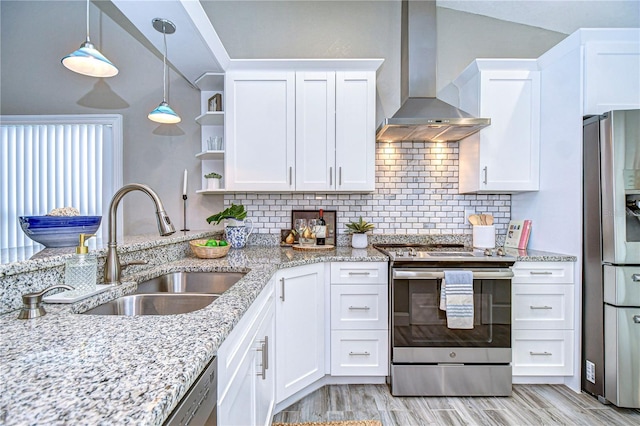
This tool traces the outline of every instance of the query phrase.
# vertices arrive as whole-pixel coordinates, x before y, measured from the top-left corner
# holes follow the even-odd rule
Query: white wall
[[[185,167],[189,172],[189,192],[187,225],[192,229],[207,229],[205,218],[221,209],[222,196],[203,196],[195,194],[200,185],[200,163],[194,156],[200,149],[200,128],[193,120],[199,113],[199,92],[174,72],[170,73],[170,103],[183,119],[181,124],[167,128],[180,134],[173,136],[157,135],[158,125],[148,120],[146,116],[162,99],[162,59],[143,46],[91,3],[91,41],[121,70],[117,76],[102,80],[76,74],[63,67],[60,62],[61,58],[79,47],[85,38],[85,1],[6,1],[0,1],[1,26],[0,63],[0,114],[122,114],[124,125],[124,183],[136,182],[148,184],[158,192],[178,230],[182,227],[182,178]],[[120,208],[124,210],[124,234],[157,233],[153,203],[142,192],[126,195]],[[82,106],[95,87],[110,90],[116,95],[115,101],[101,95],[94,107]],[[186,47],[171,45],[171,35],[167,39],[170,60],[172,50]]]

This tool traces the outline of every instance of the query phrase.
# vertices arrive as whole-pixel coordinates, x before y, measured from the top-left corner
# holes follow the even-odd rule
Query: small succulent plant
[[[212,173],[205,174],[204,177],[206,178],[210,178],[221,179],[222,177],[223,176],[215,172],[210,172]]]
[[[365,221],[360,216],[359,221],[347,223],[346,226],[348,229],[349,233],[356,234],[363,234],[374,229],[374,225]]]

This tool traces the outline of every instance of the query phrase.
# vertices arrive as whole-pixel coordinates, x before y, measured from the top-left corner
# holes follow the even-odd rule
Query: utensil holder
[[[472,236],[473,240],[473,247],[482,249],[495,247],[495,225],[477,225],[473,227],[473,232]]]

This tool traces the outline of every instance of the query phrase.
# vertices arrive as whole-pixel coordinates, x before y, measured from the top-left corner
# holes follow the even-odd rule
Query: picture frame
[[[220,111],[222,111],[222,95],[221,93],[217,93],[208,99],[207,109],[211,112]]]
[[[326,245],[336,245],[337,233],[336,225],[337,221],[337,210],[323,210],[323,217],[326,223],[327,231],[325,241]],[[319,210],[292,210],[291,217],[291,229],[294,229],[294,223],[296,219],[315,219],[319,218]],[[296,242],[298,238],[296,235]]]

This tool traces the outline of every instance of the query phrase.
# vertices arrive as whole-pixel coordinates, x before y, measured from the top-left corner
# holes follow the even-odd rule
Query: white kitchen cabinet
[[[226,132],[227,148],[225,160],[228,179],[226,189],[240,191],[371,191],[375,190],[375,71],[316,71],[229,71],[226,76]]]
[[[276,313],[276,337],[275,346],[276,372],[276,401],[280,402],[318,380],[324,376],[325,356],[325,281],[324,264],[320,263],[279,270],[277,274],[275,303]]]
[[[201,162],[201,189],[196,191],[199,194],[224,192],[224,183],[226,179],[224,165],[224,147],[222,146],[218,149],[213,150],[209,148],[207,141],[216,138],[220,138],[224,139],[224,109],[217,111],[210,110],[209,105],[209,99],[216,95],[220,95],[221,102],[224,102],[224,74],[218,73],[205,73],[195,81],[195,85],[200,89],[200,96],[201,114],[195,119],[201,128],[201,152],[195,155]],[[216,190],[207,189],[207,184],[204,175],[211,172],[215,172],[222,175],[221,188]]]
[[[640,108],[640,42],[608,41],[602,41],[587,41],[584,46],[584,115],[595,114],[602,114],[609,111],[636,109]]]
[[[336,112],[335,107],[336,89],[335,72],[298,72],[296,76],[296,155],[295,190],[321,191],[335,189],[336,152],[335,117]]]
[[[258,297],[220,347],[217,354],[218,370],[218,424],[229,425],[269,425],[272,418],[275,399],[274,339],[274,280],[272,279]]]
[[[539,187],[540,129],[540,75],[536,60],[520,59],[477,59],[469,65],[453,83],[459,89],[459,108],[477,117],[486,117],[491,119],[491,125],[459,142],[459,193],[512,193],[526,191],[537,191]]]
[[[513,353],[512,362],[514,381],[527,384],[527,379],[517,379],[521,377],[532,376],[540,377],[569,376],[573,375],[574,345],[574,313],[575,312],[573,262],[516,262],[512,268],[514,273],[512,288],[512,347]]]
[[[375,98],[376,94],[375,71],[366,72],[336,72],[336,79],[336,160],[337,174],[336,191],[373,191],[375,187]]]
[[[225,80],[226,96],[226,114],[225,137],[226,144],[225,161],[227,177],[226,186],[227,190],[244,191],[290,191],[294,189],[295,147],[295,73],[287,71],[266,72],[262,71],[227,72]]]
[[[331,376],[387,376],[389,367],[388,294],[388,264],[383,262],[332,262],[331,267]]]

